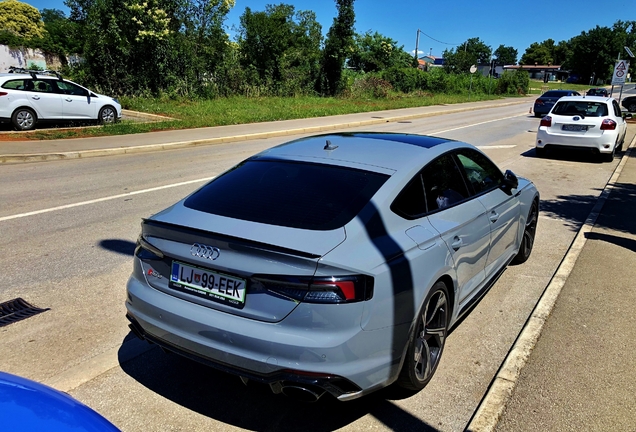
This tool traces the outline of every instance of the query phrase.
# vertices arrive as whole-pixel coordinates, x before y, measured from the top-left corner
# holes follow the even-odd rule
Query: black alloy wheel
[[[398,381],[398,385],[409,390],[420,390],[426,386],[433,376],[440,361],[448,331],[448,325],[450,308],[448,292],[446,286],[443,282],[437,282],[432,288],[426,299],[417,319],[413,334],[410,340],[405,359]]]
[[[629,104],[627,108],[629,112],[636,112],[636,102],[633,102]]]
[[[519,251],[512,262],[515,264],[521,264],[525,262],[529,259],[533,248],[535,237],[539,211],[538,206],[538,202],[535,200],[532,204],[527,218]]]

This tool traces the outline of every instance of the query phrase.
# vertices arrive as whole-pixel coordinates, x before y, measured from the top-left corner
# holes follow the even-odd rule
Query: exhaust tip
[[[283,386],[282,391],[283,394],[291,398],[304,402],[315,402],[326,392],[319,388],[314,388],[306,386],[289,385],[287,386]]]

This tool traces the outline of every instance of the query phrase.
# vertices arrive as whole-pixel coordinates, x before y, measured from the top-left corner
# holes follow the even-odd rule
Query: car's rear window
[[[547,91],[547,92],[542,95],[542,96],[549,97],[561,97],[569,95],[570,92],[566,91]]]
[[[254,159],[246,161],[210,182],[185,200],[185,207],[216,215],[273,225],[312,230],[329,230],[341,227],[353,219],[388,178],[389,176],[383,174],[350,168],[319,164],[273,160]]]
[[[600,102],[576,101],[562,101],[557,103],[552,112],[553,114],[562,115],[579,115],[584,117],[588,116],[593,117],[600,117],[608,115],[608,111],[607,104]]]

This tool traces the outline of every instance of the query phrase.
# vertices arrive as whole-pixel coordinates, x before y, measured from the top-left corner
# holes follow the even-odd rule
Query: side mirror
[[[632,119],[633,116],[632,113],[627,113],[623,112],[622,115],[623,119],[627,120],[628,119]]]
[[[516,175],[510,170],[506,170],[504,174],[504,185],[503,185],[505,189],[516,189],[518,186],[518,179]]]

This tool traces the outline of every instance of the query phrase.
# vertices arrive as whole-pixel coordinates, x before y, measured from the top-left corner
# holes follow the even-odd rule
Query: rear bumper
[[[150,287],[133,276],[128,281],[126,307],[132,330],[137,336],[184,356],[232,374],[274,386],[301,384],[320,388],[341,400],[354,399],[389,384],[395,380],[399,371],[399,359],[394,361],[390,348],[393,328],[364,332],[358,323],[354,328],[338,329],[319,322],[320,314],[308,308],[303,311],[302,303],[291,315],[300,315],[299,321],[319,323],[320,327],[295,326],[291,316],[278,323],[261,322],[217,311],[167,294]]]
[[[616,145],[619,131],[604,131],[602,135],[586,137],[587,136],[577,136],[561,134],[552,134],[548,132],[546,127],[540,127],[537,133],[536,143],[536,147],[541,148],[559,147],[581,149],[592,149],[602,153],[611,153]]]

